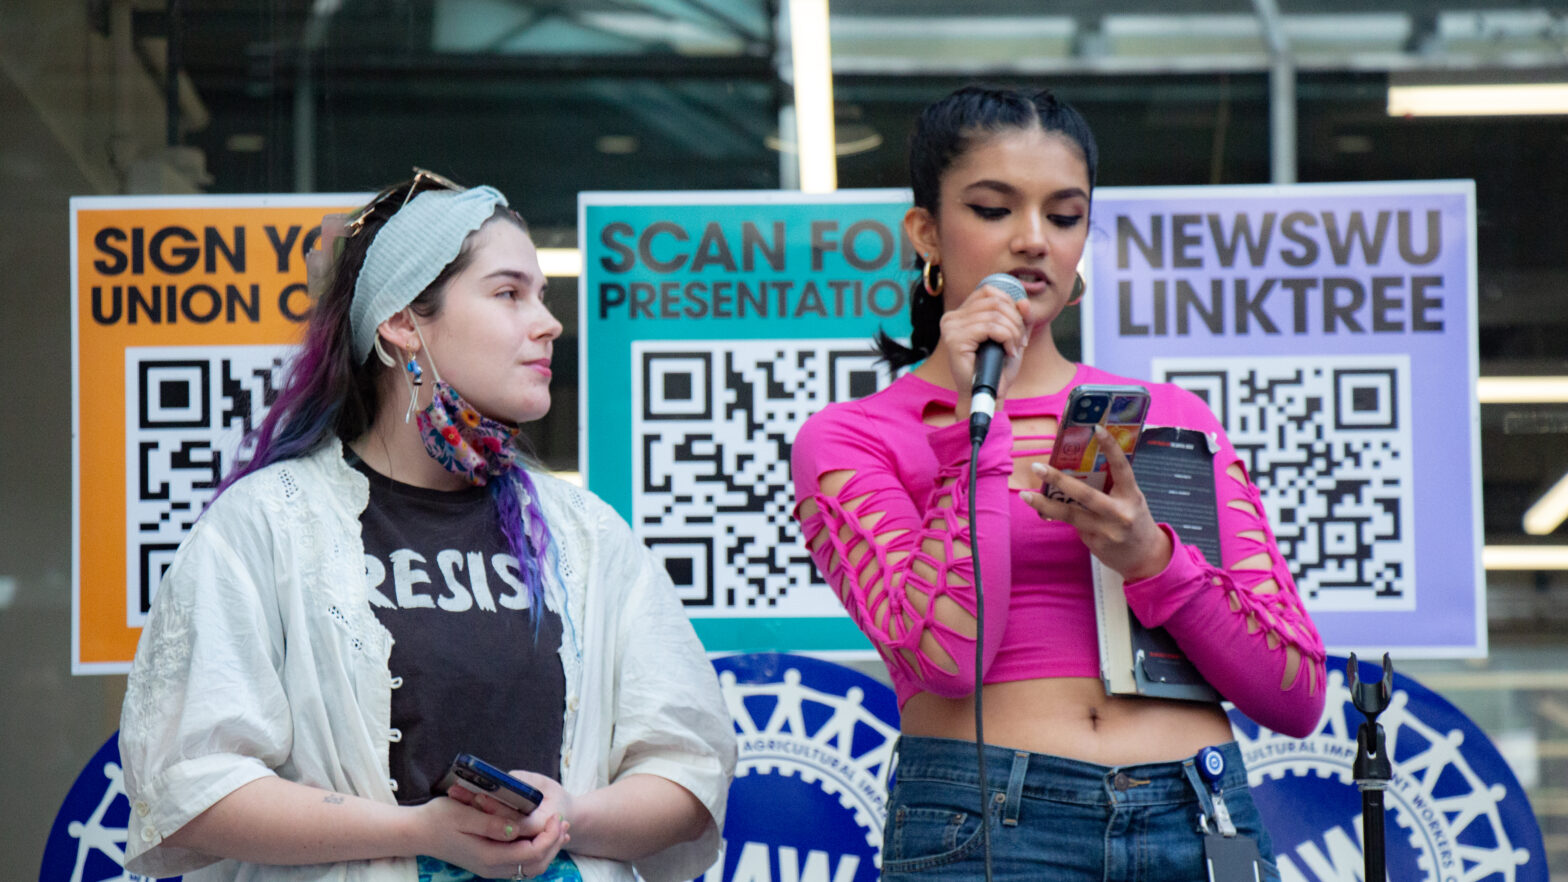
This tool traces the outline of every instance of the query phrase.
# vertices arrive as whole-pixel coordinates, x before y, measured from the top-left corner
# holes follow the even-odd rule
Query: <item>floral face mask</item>
[[[447,470],[464,477],[474,486],[484,486],[491,478],[505,474],[517,464],[518,452],[512,442],[521,429],[484,416],[462,398],[451,385],[438,379],[435,384],[432,402],[417,414],[416,420],[427,453]]]
[[[463,398],[451,385],[442,380],[425,344],[435,382],[431,403],[417,413],[416,420],[424,446],[429,456],[449,471],[462,476],[475,486],[485,486],[491,478],[505,474],[517,465],[519,451],[512,442],[520,432],[520,427],[506,424],[483,415]],[[411,383],[416,387],[422,382],[422,371],[412,357],[407,365]],[[423,338],[416,322],[415,328],[423,345]]]

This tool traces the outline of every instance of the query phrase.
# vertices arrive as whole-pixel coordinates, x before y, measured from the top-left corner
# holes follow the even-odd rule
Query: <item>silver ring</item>
[[[522,862],[520,862],[515,873],[513,878],[514,882],[520,882],[528,878],[524,871]]]

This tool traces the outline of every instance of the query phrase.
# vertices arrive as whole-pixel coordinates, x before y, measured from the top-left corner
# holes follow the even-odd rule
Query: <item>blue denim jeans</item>
[[[1053,756],[990,746],[986,747],[993,876],[994,880],[1180,880],[1184,882],[1208,879],[1198,820],[1205,809],[1181,762],[1111,767]],[[984,878],[983,840],[978,819],[980,798],[975,744],[966,741],[905,736],[899,741],[895,780],[891,790],[882,856],[883,882],[918,879],[979,880]],[[1252,801],[1239,749],[1233,742],[1220,746],[1226,761],[1221,793],[1239,834],[1254,838],[1264,861],[1265,879],[1278,881],[1270,841]]]

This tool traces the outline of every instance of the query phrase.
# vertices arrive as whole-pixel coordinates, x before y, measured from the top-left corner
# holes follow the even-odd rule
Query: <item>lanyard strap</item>
[[[1204,814],[1208,817],[1214,818],[1214,811],[1210,791],[1200,778],[1196,766],[1196,758],[1192,757],[1182,761],[1182,768],[1187,779],[1198,798]]]

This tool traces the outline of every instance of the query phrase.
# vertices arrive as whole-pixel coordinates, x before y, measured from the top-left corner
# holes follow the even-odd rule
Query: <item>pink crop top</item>
[[[970,446],[965,423],[935,429],[921,418],[929,406],[954,407],[956,394],[908,374],[873,396],[829,406],[806,422],[793,445],[792,462],[799,520],[814,562],[886,662],[901,705],[922,690],[950,698],[966,697],[974,686],[974,599],[967,518]],[[1324,650],[1269,528],[1260,498],[1218,422],[1200,398],[1174,385],[1138,382],[1152,392],[1148,424],[1201,430],[1215,439],[1214,477],[1219,502],[1221,562],[1216,567],[1162,523],[1174,546],[1171,561],[1162,573],[1125,584],[1129,607],[1147,627],[1165,627],[1214,687],[1252,719],[1276,731],[1302,737],[1317,724],[1324,702]],[[1052,396],[1007,399],[980,451],[976,504],[986,605],[984,683],[1055,677],[1099,677],[1089,553],[1070,525],[1044,521],[1007,486],[1016,459],[1049,453],[1053,435],[1013,435],[1013,425],[1058,418],[1073,385],[1135,382],[1081,364],[1069,385]],[[823,478],[843,485],[831,496],[822,491]]]

